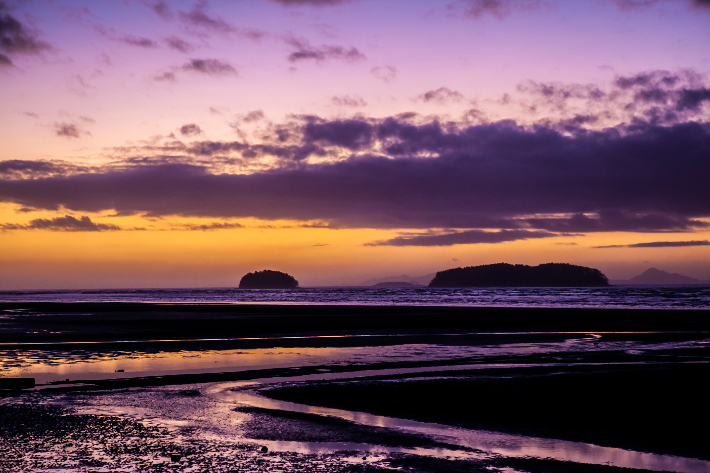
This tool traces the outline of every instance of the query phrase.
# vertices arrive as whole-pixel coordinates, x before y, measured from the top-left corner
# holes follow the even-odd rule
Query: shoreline
[[[106,303],[86,302],[77,303],[25,302],[21,303],[0,303],[0,317],[4,322],[0,337],[1,344],[26,343],[99,342],[173,340],[177,341],[222,339],[362,335],[431,335],[497,332],[524,333],[560,332],[710,332],[710,309],[621,309],[510,307],[395,306],[352,305],[272,304],[227,305],[223,304]]]

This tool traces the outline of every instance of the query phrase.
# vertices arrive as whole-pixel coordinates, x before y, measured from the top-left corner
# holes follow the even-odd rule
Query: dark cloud
[[[242,118],[242,121],[246,123],[251,123],[262,120],[265,116],[263,111],[261,110],[256,110],[248,113]]]
[[[595,84],[571,84],[526,82],[518,86],[518,91],[526,95],[526,99],[518,100],[508,97],[508,103],[522,107],[522,112],[537,115],[545,113],[558,117],[554,123],[547,118],[540,123],[546,126],[555,125],[558,130],[573,133],[583,132],[591,123],[595,127],[615,125],[619,123],[628,123],[632,126],[635,121],[647,122],[657,125],[668,125],[693,121],[707,121],[708,104],[710,100],[710,87],[705,76],[689,70],[673,72],[659,70],[645,72],[634,75],[617,77],[610,87],[603,89]]]
[[[584,232],[588,233],[595,232],[621,231],[626,232],[650,232],[687,231],[710,227],[710,223],[676,215],[668,215],[661,213],[639,214],[632,214],[616,211],[601,211],[594,215],[579,214],[563,218],[558,217],[552,218],[530,218],[518,219],[513,222],[529,227],[559,232]]]
[[[67,172],[65,165],[44,161],[10,160],[5,161],[0,161],[0,176],[4,179],[9,179],[45,177],[51,175],[64,174]]]
[[[54,210],[62,207],[79,212],[146,212],[153,215],[185,215],[207,217],[251,217],[325,222],[338,226],[378,228],[447,228],[561,233],[607,231],[691,231],[709,227],[703,219],[710,217],[710,186],[706,185],[710,169],[710,124],[688,123],[665,126],[646,124],[568,135],[550,127],[523,128],[510,121],[461,127],[433,122],[414,124],[399,116],[385,119],[329,120],[306,117],[301,125],[286,127],[281,139],[257,145],[239,141],[227,142],[202,141],[165,148],[195,158],[179,161],[135,160],[134,164],[60,177],[1,181],[0,200],[29,207]],[[228,174],[214,167],[214,162],[255,159],[262,156],[284,160],[285,167],[248,174]],[[331,148],[336,153],[355,151],[360,154],[338,162],[308,163],[308,156],[329,157]],[[242,158],[225,158],[232,153]]]
[[[356,95],[352,96],[348,95],[332,97],[331,102],[337,106],[344,107],[357,107],[366,106],[367,102],[361,97]]]
[[[201,134],[202,132],[201,128],[198,125],[194,124],[185,124],[187,125],[183,125],[180,129],[180,133],[184,136],[196,136]]]
[[[231,25],[222,19],[216,16],[211,16],[206,13],[204,4],[196,4],[192,11],[186,12],[180,11],[178,15],[181,21],[191,26],[221,33],[229,33],[235,31],[235,27]]]
[[[34,219],[28,225],[10,224],[0,224],[0,228],[4,230],[44,230],[64,232],[88,232],[111,231],[121,230],[121,227],[111,224],[95,223],[87,216],[82,216],[80,219],[68,215],[49,219]]]
[[[460,102],[465,100],[464,96],[460,93],[458,91],[454,91],[446,87],[441,87],[441,88],[434,90],[429,91],[419,96],[419,99],[425,102],[432,102],[441,105],[447,104],[451,102]]]
[[[13,16],[7,13],[7,8],[4,3],[0,3],[0,53],[4,53],[0,59],[0,64],[11,62],[9,58],[6,54],[37,54],[52,47],[49,44],[38,39],[37,34],[29,29]]]
[[[82,133],[86,133],[78,125],[64,122],[54,124],[56,135],[68,138],[80,138]]]
[[[191,11],[187,12],[179,11],[178,16],[181,21],[190,27],[209,32],[227,35],[234,35],[254,40],[258,40],[268,35],[265,32],[253,29],[249,29],[239,28],[227,22],[219,16],[208,14],[206,10],[206,2],[198,2]]]
[[[525,11],[538,8],[541,4],[541,0],[463,0],[464,14],[465,16],[477,19],[486,15],[490,15],[501,19],[510,15],[513,11],[520,10]]]
[[[342,46],[324,45],[317,47],[313,47],[306,39],[289,38],[287,42],[294,50],[289,54],[288,59],[290,62],[294,62],[312,60],[318,62],[322,62],[330,60],[341,60],[350,62],[365,59],[365,55],[354,47],[347,48]]]
[[[12,66],[13,64],[11,60],[8,56],[5,55],[0,53],[0,67]]]
[[[193,71],[211,75],[236,75],[237,73],[236,69],[228,63],[215,59],[193,59],[182,66],[182,69],[186,71]]]
[[[210,231],[219,230],[240,228],[244,228],[244,226],[238,223],[221,222],[214,222],[209,224],[195,224],[189,223],[178,226],[175,226],[171,229],[176,230],[205,231]]]
[[[612,0],[620,9],[630,11],[638,9],[647,8],[656,4],[671,1],[677,1],[675,0]],[[684,2],[689,4],[694,7],[701,8],[706,8],[710,7],[710,0],[683,0]]]
[[[706,240],[694,240],[692,241],[665,241],[641,243],[625,245],[616,245],[596,246],[592,248],[602,249],[607,248],[658,248],[679,247],[710,246],[710,241]]]
[[[168,4],[166,0],[154,1],[150,6],[152,10],[159,16],[165,19],[172,19],[173,15]]]
[[[673,241],[640,243],[627,245],[632,248],[649,247],[677,247],[700,246],[706,246],[710,245],[710,241],[706,240],[700,241]]]
[[[626,77],[620,77],[616,79],[616,85],[622,89],[633,91],[635,103],[657,106],[666,107],[665,113],[675,111],[682,112],[686,111],[697,112],[705,101],[710,102],[710,89],[698,84],[698,79],[691,74],[681,75],[663,71],[653,71]],[[657,115],[665,110],[654,109]]]
[[[681,111],[688,110],[697,111],[702,103],[706,101],[710,102],[710,89],[706,88],[701,88],[692,90],[685,89],[681,90],[676,103],[676,108]]]
[[[128,36],[124,36],[118,39],[124,43],[133,46],[147,48],[155,48],[159,45],[154,41],[148,38],[142,37]]]
[[[355,0],[270,0],[283,5],[290,6],[304,5],[319,6],[331,6],[349,2]]]
[[[173,36],[165,39],[166,44],[172,49],[182,52],[186,53],[191,51],[195,48],[191,44],[178,37]]]
[[[511,230],[502,230],[497,232],[493,232],[478,230],[467,230],[458,232],[430,235],[430,234],[411,236],[402,236],[387,240],[368,243],[365,246],[449,246],[461,244],[492,244],[512,241],[554,237],[560,235],[543,231]]]
[[[373,130],[373,126],[367,122],[362,120],[342,120],[344,121],[311,122],[306,124],[303,131],[303,140],[307,143],[315,143],[319,142],[327,145],[338,146],[354,150],[363,149],[370,146],[374,137]]]
[[[575,98],[593,100],[600,100],[608,96],[597,85],[591,84],[572,84],[550,83],[541,83],[533,81],[528,81],[518,86],[518,91],[539,95],[550,100],[566,100]]]

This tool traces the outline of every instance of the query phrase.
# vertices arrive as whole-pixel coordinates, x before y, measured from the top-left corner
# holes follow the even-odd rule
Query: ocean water
[[[243,290],[231,288],[86,290],[38,291],[0,291],[0,302],[140,302],[163,303],[288,304],[382,305],[403,305],[512,307],[609,308],[705,309],[710,309],[710,286],[613,286],[604,288],[553,288],[547,287],[527,288],[302,288],[290,290]]]

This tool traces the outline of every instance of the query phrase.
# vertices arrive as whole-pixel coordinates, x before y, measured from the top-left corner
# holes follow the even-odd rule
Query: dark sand
[[[612,366],[601,368],[546,368],[478,373],[449,373],[453,377],[423,380],[411,379],[370,381],[314,382],[301,385],[263,390],[262,394],[272,398],[300,403],[372,413],[380,415],[537,437],[562,439],[646,452],[661,453],[710,460],[707,442],[707,429],[710,424],[710,408],[707,401],[707,382],[710,377],[710,364],[679,364],[673,365],[640,367]]]
[[[664,349],[665,343],[709,338],[710,310],[561,309],[315,306],[95,303],[4,303],[0,305],[2,348],[7,351],[28,349],[164,351],[296,346],[376,346],[406,343],[482,345],[508,343],[541,343],[585,336],[548,332],[635,332],[601,334],[599,351],[505,356],[455,361],[526,366],[433,374],[391,376],[348,382],[311,382],[263,392],[266,396],[306,403],[468,427],[595,443],[601,445],[708,459],[706,434],[710,419],[704,384],[710,376],[708,349]],[[318,454],[260,452],[258,443],[202,439],[186,429],[174,432],[115,416],[79,415],[44,402],[56,394],[49,392],[30,394],[4,392],[0,410],[0,472],[31,471],[62,467],[83,471],[125,469],[129,471],[241,471],[424,472],[491,471],[506,467],[529,472],[616,472],[619,468],[538,459],[491,456],[478,460],[445,459],[398,453],[353,464],[354,452]],[[255,439],[301,440],[308,431],[316,439],[365,439],[377,443],[415,445],[426,440],[373,427],[343,426],[341,421],[253,409],[252,420],[243,427]],[[238,380],[294,375],[287,369],[278,369],[99,381],[76,387],[62,386],[79,400],[124,388]],[[450,364],[442,361],[429,363],[380,363],[367,366],[338,366],[310,367],[298,373],[330,372]],[[659,345],[657,350],[642,352],[603,349],[605,341],[643,340]],[[178,449],[184,457],[173,465],[168,454]],[[281,338],[314,336],[338,336],[334,338]],[[508,335],[490,335],[486,332],[504,332]]]
[[[405,306],[250,305],[202,304],[73,303],[0,303],[0,313],[4,323],[0,336],[0,343],[42,342],[47,343],[65,342],[133,340],[137,341],[261,337],[402,333],[429,336],[436,334],[470,332],[615,331],[710,331],[710,310],[590,309],[543,308],[484,308]]]

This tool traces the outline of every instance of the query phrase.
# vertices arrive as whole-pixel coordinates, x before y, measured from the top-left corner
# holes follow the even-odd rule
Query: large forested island
[[[562,263],[549,263],[536,266],[518,265],[500,263],[496,264],[451,269],[438,272],[430,283],[428,287],[600,287],[609,285],[607,277],[599,270],[592,268]]]
[[[267,270],[251,272],[242,277],[239,286],[240,289],[293,289],[298,287],[298,281],[291,275],[279,271]]]

